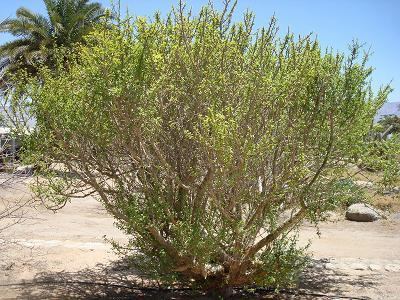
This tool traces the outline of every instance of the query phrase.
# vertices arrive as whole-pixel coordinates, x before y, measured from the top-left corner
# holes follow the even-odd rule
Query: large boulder
[[[364,222],[372,222],[377,220],[380,219],[380,215],[377,210],[370,206],[366,204],[362,203],[357,203],[348,207],[347,211],[346,212],[346,219],[351,221]]]

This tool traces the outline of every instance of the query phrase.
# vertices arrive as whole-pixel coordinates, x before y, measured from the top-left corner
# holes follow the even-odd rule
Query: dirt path
[[[134,299],[140,296],[147,299],[192,299],[186,292],[164,293],[136,290],[132,288],[132,281],[137,285],[141,284],[136,276],[117,263],[119,258],[112,252],[109,244],[104,240],[104,236],[123,242],[127,238],[113,226],[113,221],[95,200],[89,197],[74,200],[61,210],[56,213],[41,208],[31,209],[27,212],[25,221],[10,228],[0,243],[0,299],[99,299]],[[302,227],[300,237],[302,243],[306,244],[309,239],[313,240],[310,250],[314,255],[313,264],[302,276],[300,291],[311,294],[307,296],[284,294],[275,299],[344,299],[338,297],[357,297],[361,299],[400,299],[400,218],[396,216],[392,219],[370,223],[356,223],[343,220],[321,224],[319,228],[322,236],[317,237],[315,228],[307,224]],[[27,197],[25,183],[19,183],[7,189],[0,189],[0,195],[9,199]],[[317,294],[326,294],[330,297],[317,297]],[[257,296],[267,298],[273,297],[266,294]]]
[[[321,224],[320,229],[321,234],[319,238],[315,232],[315,228],[306,225],[302,227],[300,237],[304,244],[310,238],[312,242],[310,249],[314,258],[314,264],[303,276],[301,287],[310,290],[338,296],[357,297],[368,299],[400,299],[400,222],[395,215],[389,220],[384,220],[371,223],[360,223],[343,220]]]

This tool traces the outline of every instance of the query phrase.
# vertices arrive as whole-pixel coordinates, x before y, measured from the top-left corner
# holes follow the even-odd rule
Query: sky
[[[388,97],[390,102],[400,102],[400,19],[399,15],[400,9],[400,0],[238,0],[238,4],[234,18],[239,20],[247,8],[256,14],[255,27],[267,26],[270,19],[273,14],[277,17],[279,26],[284,33],[288,28],[295,34],[305,35],[311,32],[316,34],[323,47],[331,47],[335,50],[346,51],[349,44],[354,38],[365,44],[366,49],[371,47],[373,54],[370,59],[370,65],[375,68],[372,78],[373,87],[376,92],[380,86],[390,82],[395,91]],[[132,15],[152,16],[155,11],[168,12],[172,6],[177,4],[179,0],[121,0],[121,8],[124,12],[127,7]],[[17,8],[24,6],[36,12],[45,13],[44,6],[41,0],[0,0],[0,21],[14,16]],[[186,0],[187,5],[192,7],[195,12],[209,0]],[[0,33],[0,44],[13,38],[9,34]],[[110,7],[110,0],[96,0],[106,7]],[[213,0],[217,4],[221,4],[223,0]]]

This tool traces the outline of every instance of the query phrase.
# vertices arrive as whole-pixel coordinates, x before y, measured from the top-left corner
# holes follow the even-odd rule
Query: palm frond
[[[15,36],[28,35],[31,27],[32,27],[32,24],[30,24],[24,20],[18,19],[9,19],[11,18],[4,20],[0,23],[0,32],[6,32],[11,34]]]
[[[34,13],[32,12],[28,9],[22,7],[18,9],[16,14],[18,19],[25,21],[32,26],[29,27],[31,33],[39,35],[43,37],[43,38],[47,38],[51,33],[52,29],[52,27],[50,23],[47,18],[39,14]]]
[[[32,40],[28,39],[16,39],[18,40],[11,41],[4,44],[0,46],[0,57],[5,58],[7,57],[10,61],[15,60],[16,57],[20,56],[23,51],[32,44]]]
[[[0,46],[0,71],[2,74],[5,69],[10,70],[17,70],[22,67],[34,73],[37,63],[45,63],[50,65],[55,47],[64,46],[70,47],[74,43],[83,41],[83,36],[92,30],[94,24],[98,22],[105,12],[100,3],[87,0],[43,0],[46,8],[47,16],[36,13],[26,8],[22,7],[17,10],[15,18],[10,18],[0,22],[0,32],[7,32],[19,38]]]

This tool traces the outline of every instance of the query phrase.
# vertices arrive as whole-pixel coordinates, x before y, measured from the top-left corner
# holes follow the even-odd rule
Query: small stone
[[[400,272],[400,265],[392,264],[387,265],[385,266],[385,270],[389,272]]]
[[[360,187],[365,188],[371,188],[373,187],[373,183],[369,181],[365,181],[357,180],[359,181],[354,181],[354,185],[355,184]]]
[[[23,166],[18,166],[16,169],[16,173],[18,174],[29,175],[33,174],[35,167],[34,165],[21,165]]]
[[[392,215],[392,219],[398,221],[396,220],[400,221],[400,213],[395,213]]]
[[[337,268],[336,267],[334,264],[330,263],[326,263],[325,265],[325,269],[329,270],[333,270]]]
[[[371,271],[382,271],[383,267],[381,265],[371,264],[370,263],[369,268]]]
[[[323,264],[318,262],[315,262],[309,265],[310,270],[311,269],[319,269],[319,270],[324,268],[324,265]]]
[[[350,270],[350,269],[349,265],[343,262],[342,262],[338,264],[337,263],[336,268],[339,270],[344,271],[346,272]]]
[[[350,268],[354,270],[366,270],[367,268],[368,267],[364,264],[362,263],[354,263],[352,264],[351,264]]]

